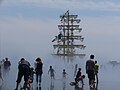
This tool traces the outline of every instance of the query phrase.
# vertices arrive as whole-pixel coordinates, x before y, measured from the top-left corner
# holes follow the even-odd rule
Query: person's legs
[[[98,84],[98,74],[96,72],[96,78]]]
[[[85,75],[82,75],[81,78],[82,83],[84,86],[84,81],[83,80],[85,77]]]
[[[18,72],[18,77],[16,82],[17,82],[15,90],[18,90],[19,82],[20,84],[23,74],[22,72]]]
[[[82,85],[84,85],[84,82],[82,77],[81,82],[82,80]]]
[[[50,74],[51,79],[54,77],[52,76],[54,75]]]
[[[75,83],[77,83],[77,78],[75,78]]]
[[[94,85],[95,77],[94,71],[90,71],[90,85],[93,89],[94,87],[95,83]]]
[[[77,85],[79,81],[78,78],[75,78],[75,84]]]
[[[91,85],[91,75],[89,70],[88,72],[87,75],[88,73],[89,85]]]
[[[36,81],[38,84],[38,74],[36,72]]]
[[[42,79],[42,74],[38,75],[40,76],[39,79],[40,84]]]
[[[95,78],[94,71],[89,70],[88,73],[89,82],[90,88],[92,86],[93,88]]]
[[[55,79],[55,76],[53,72],[53,79]]]
[[[24,79],[25,83],[24,81],[24,87],[26,88],[28,83],[29,75],[29,68],[27,67],[25,67],[24,72]]]

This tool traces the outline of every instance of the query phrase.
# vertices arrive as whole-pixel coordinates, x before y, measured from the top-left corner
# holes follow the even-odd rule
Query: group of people
[[[36,61],[35,66],[35,71],[33,67],[29,67],[31,66],[29,62],[23,58],[21,58],[21,60],[19,62],[18,69],[19,69],[18,73],[18,77],[16,83],[17,81],[16,88],[15,90],[18,90],[18,86],[21,81],[21,80],[24,75],[24,82],[25,80],[24,87],[26,87],[28,83],[32,83],[33,82],[34,74],[36,74],[36,80],[37,84],[39,82],[40,85],[41,83],[41,79],[43,72],[42,68],[43,66],[42,60],[38,57],[35,61]],[[86,74],[88,75],[89,83],[90,88],[94,88],[95,78],[96,75],[96,80],[98,84],[98,74],[99,64],[98,66],[97,61],[94,60],[94,55],[90,55],[90,59],[86,61]],[[81,67],[80,69],[79,67],[77,73],[75,77],[75,81],[76,85],[79,81],[82,81],[82,85],[84,85],[83,79],[85,78],[85,75],[82,75],[81,71]],[[55,79],[55,73],[56,73],[52,66],[51,65],[48,71],[48,74],[50,74],[51,79]],[[62,74],[64,79],[65,77],[66,79],[66,75],[68,75],[66,71],[65,70],[64,68]]]
[[[34,74],[36,74],[36,80],[37,84],[39,81],[39,85],[41,82],[41,78],[43,71],[42,69],[43,65],[41,58],[38,57],[35,61],[36,61],[35,66],[35,71],[33,67],[31,67],[30,63],[26,60],[23,58],[22,57],[18,64],[18,74],[16,82],[17,82],[15,90],[18,90],[18,87],[20,83],[23,76],[24,76],[24,84],[23,88],[25,89],[26,88],[30,88],[27,86],[31,84],[29,83],[32,83],[34,78]]]
[[[88,77],[89,81],[89,85],[91,89],[94,89],[95,87],[95,83],[96,83],[96,87],[97,89],[98,79],[98,74],[99,66],[97,62],[94,58],[94,55],[90,55],[90,59],[86,61],[86,73]],[[81,69],[82,68],[78,68],[78,72],[77,69],[77,63],[75,66],[75,70],[74,74],[75,78],[75,82],[72,82],[69,84],[74,85],[76,86],[80,80],[82,83],[82,88],[84,84],[83,80],[85,77],[86,76],[82,74]],[[76,73],[77,71],[77,75]],[[76,75],[76,76],[75,77],[75,75]],[[96,82],[95,81],[96,79]]]
[[[50,74],[51,79],[55,79],[55,73],[56,73],[52,66],[51,65],[48,71],[48,74]],[[65,69],[63,69],[62,74],[63,79],[65,79],[68,74]]]
[[[34,74],[36,74],[36,81],[40,86],[41,83],[43,71],[43,63],[41,59],[41,58],[38,57],[35,61],[36,61],[35,65],[35,69],[32,67],[31,67],[30,63],[26,60],[24,59],[26,58],[21,58],[21,59],[18,64],[18,74],[16,82],[16,86],[15,90],[18,90],[18,88],[23,76],[24,76],[24,84],[23,88],[28,88],[28,84],[32,83],[34,78]],[[48,72],[49,76],[50,74],[51,80],[54,79],[55,79],[55,73],[56,73],[52,66],[50,66]],[[65,70],[64,68],[62,74],[63,78],[66,78],[66,75],[68,75],[66,71]]]
[[[41,59],[41,58],[38,57],[35,61],[35,68],[32,67],[30,63],[26,60],[24,59],[26,58],[21,58],[21,59],[18,63],[18,74],[16,82],[16,86],[15,90],[18,90],[19,85],[23,76],[24,76],[24,88],[26,88],[29,83],[29,86],[31,82],[32,84],[34,77],[34,73],[36,76],[36,82],[40,84],[39,85],[41,84],[41,80],[43,79],[41,79],[43,72],[43,63]],[[90,59],[86,61],[86,74],[88,75],[89,83],[90,88],[94,88],[95,78],[96,76],[96,83],[98,83],[98,73],[99,65],[98,65],[96,60],[94,60],[94,55],[90,55]],[[83,80],[85,77],[85,75],[82,75],[81,68],[77,68],[77,64],[75,67],[75,71],[76,69],[78,70],[74,72],[78,72],[75,75],[75,81],[76,85],[80,80],[82,83],[83,86],[84,84]],[[10,69],[11,63],[8,59],[9,58],[5,58],[5,59],[1,61],[0,68],[0,79],[2,79],[3,80],[1,67],[2,67],[3,64],[5,70],[6,69]],[[51,79],[55,79],[55,73],[56,73],[52,66],[50,66],[48,72],[48,74],[50,74]],[[67,78],[66,77],[68,74],[64,68],[62,74],[63,78]]]
[[[3,82],[2,71],[4,71],[4,77],[7,73],[8,72],[9,72],[11,64],[11,63],[8,59],[7,57],[1,61],[0,62],[0,78]]]
[[[95,86],[94,82],[95,83],[99,84],[98,83],[98,73],[99,65],[98,65],[96,60],[94,60],[94,55],[90,55],[90,59],[86,61],[86,72],[88,76],[89,82],[89,84],[90,88],[94,88]],[[95,76],[96,78],[96,83],[95,80]]]

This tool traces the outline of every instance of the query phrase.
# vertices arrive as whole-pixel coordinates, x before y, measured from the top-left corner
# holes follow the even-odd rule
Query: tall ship
[[[84,36],[83,38],[81,34],[82,28],[81,29],[80,24],[81,20],[79,18],[78,20],[78,15],[76,15],[70,14],[69,10],[62,15],[60,15],[60,24],[58,25],[59,33],[52,41],[53,43],[54,53],[53,53],[54,55],[67,56],[85,56],[85,52],[84,54],[83,52],[86,46],[83,44],[84,38]]]

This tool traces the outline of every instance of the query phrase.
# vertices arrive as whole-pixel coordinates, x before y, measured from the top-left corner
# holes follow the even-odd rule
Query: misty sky
[[[104,60],[119,60],[120,58],[119,52],[120,46],[120,34],[120,29],[119,31],[120,25],[120,1],[118,0],[0,0],[0,58],[1,59],[7,56],[11,57],[15,57],[28,56],[28,57],[42,55],[49,54],[53,53],[53,49],[51,40],[59,33],[58,27],[57,26],[60,22],[59,15],[61,15],[69,9],[71,14],[77,14],[81,20],[81,24],[80,24],[82,28],[83,29],[81,33],[85,38],[84,42],[87,47],[86,47],[85,51],[87,55],[91,54],[91,53],[95,54],[98,58],[100,58]]]

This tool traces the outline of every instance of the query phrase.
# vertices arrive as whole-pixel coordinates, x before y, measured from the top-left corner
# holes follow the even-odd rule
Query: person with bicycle
[[[24,88],[27,87],[27,83],[29,78],[30,70],[30,63],[26,60],[23,58],[21,58],[20,62],[19,60],[18,70],[18,74],[17,81],[15,82],[17,82],[15,90],[18,90],[18,87],[20,83],[23,76],[24,76],[24,82],[25,80],[24,87]]]

